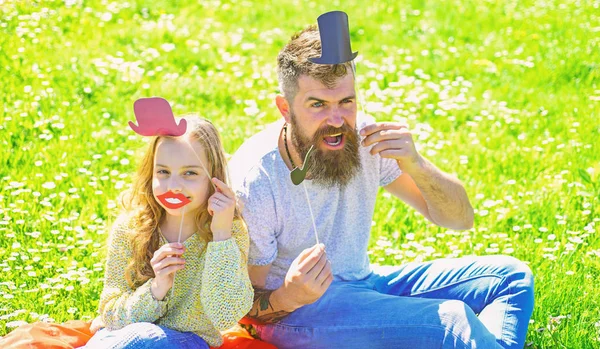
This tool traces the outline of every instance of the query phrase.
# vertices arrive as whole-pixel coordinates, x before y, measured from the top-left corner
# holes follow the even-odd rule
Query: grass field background
[[[407,119],[421,153],[444,170],[457,175],[463,182],[476,210],[475,228],[459,232],[435,227],[401,203],[382,193],[376,209],[370,249],[372,263],[392,264],[474,254],[509,254],[529,263],[536,277],[536,303],[527,342],[531,348],[600,348],[600,149],[600,1],[496,1],[488,0],[370,1],[202,1],[196,2],[148,1],[126,2],[94,1],[0,1],[0,287],[0,336],[24,322],[94,318],[102,285],[106,241],[110,221],[117,213],[117,194],[129,185],[143,141],[128,128],[127,122],[134,119],[132,101],[143,96],[162,96],[171,102],[176,114],[196,112],[214,122],[221,132],[227,152],[232,154],[245,139],[279,116],[272,100],[277,92],[275,57],[292,33],[315,21],[319,14],[332,10],[344,10],[349,16],[353,49],[360,52],[357,59],[358,85],[366,110],[381,120]]]

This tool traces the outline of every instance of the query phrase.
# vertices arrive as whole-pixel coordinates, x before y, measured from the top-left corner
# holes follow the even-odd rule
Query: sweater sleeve
[[[168,300],[167,298],[161,301],[156,300],[151,294],[150,287],[153,279],[150,279],[136,289],[130,288],[125,278],[125,271],[132,254],[131,246],[126,225],[122,222],[117,221],[112,229],[108,248],[103,290],[99,301],[99,312],[107,328],[113,330],[122,328],[129,324],[139,322],[154,322],[166,313]]]
[[[217,330],[224,330],[233,326],[248,313],[252,305],[253,297],[253,289],[249,277],[247,267],[247,260],[249,244],[248,232],[243,222],[235,219],[232,229],[232,238],[222,241],[209,243],[207,247],[205,267],[203,273],[201,291],[201,301],[206,314]]]

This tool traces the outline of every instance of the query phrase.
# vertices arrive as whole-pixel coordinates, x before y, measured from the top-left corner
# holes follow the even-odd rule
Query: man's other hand
[[[325,247],[322,243],[303,250],[300,254],[292,263],[285,277],[283,288],[288,299],[296,309],[308,304],[314,303],[324,294],[333,280],[333,275],[331,269],[331,264],[325,252]]]

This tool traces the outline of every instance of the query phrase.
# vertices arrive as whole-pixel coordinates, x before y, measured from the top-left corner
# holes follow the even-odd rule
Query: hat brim
[[[317,58],[309,58],[309,61],[316,64],[341,64],[346,62],[351,61],[357,57],[358,53],[358,51],[343,57],[326,57],[322,56]]]

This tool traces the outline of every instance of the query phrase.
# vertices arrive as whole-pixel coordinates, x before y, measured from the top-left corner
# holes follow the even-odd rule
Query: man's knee
[[[516,258],[509,256],[498,256],[500,265],[503,271],[504,276],[509,280],[513,287],[516,287],[520,290],[533,294],[534,284],[534,279],[533,274],[529,266],[525,263],[521,261]]]
[[[507,276],[511,294],[519,295],[521,301],[519,305],[523,311],[531,313],[533,311],[534,299],[534,279],[533,274],[529,266],[525,263],[515,258],[510,257],[510,272]]]
[[[448,300],[440,304],[439,309],[439,314],[441,322],[445,329],[443,343],[442,347],[463,348],[496,348],[495,337],[485,328],[471,308],[463,302],[458,300]]]
[[[443,302],[439,304],[438,314],[440,319],[442,323],[447,329],[451,330],[457,328],[460,332],[467,325],[470,319],[476,318],[476,316],[473,312],[463,301],[457,300],[448,300]]]
[[[482,269],[484,273],[491,273],[501,278],[505,278],[511,281],[518,280],[523,287],[533,289],[534,280],[532,271],[527,264],[514,257],[505,255],[491,255],[487,256],[477,257],[477,267]]]
[[[457,300],[449,300],[440,303],[438,312],[441,323],[445,327],[444,339],[444,343],[452,342],[459,347],[463,347],[469,340],[471,333],[471,323],[477,320],[476,316],[473,312],[464,302]]]

